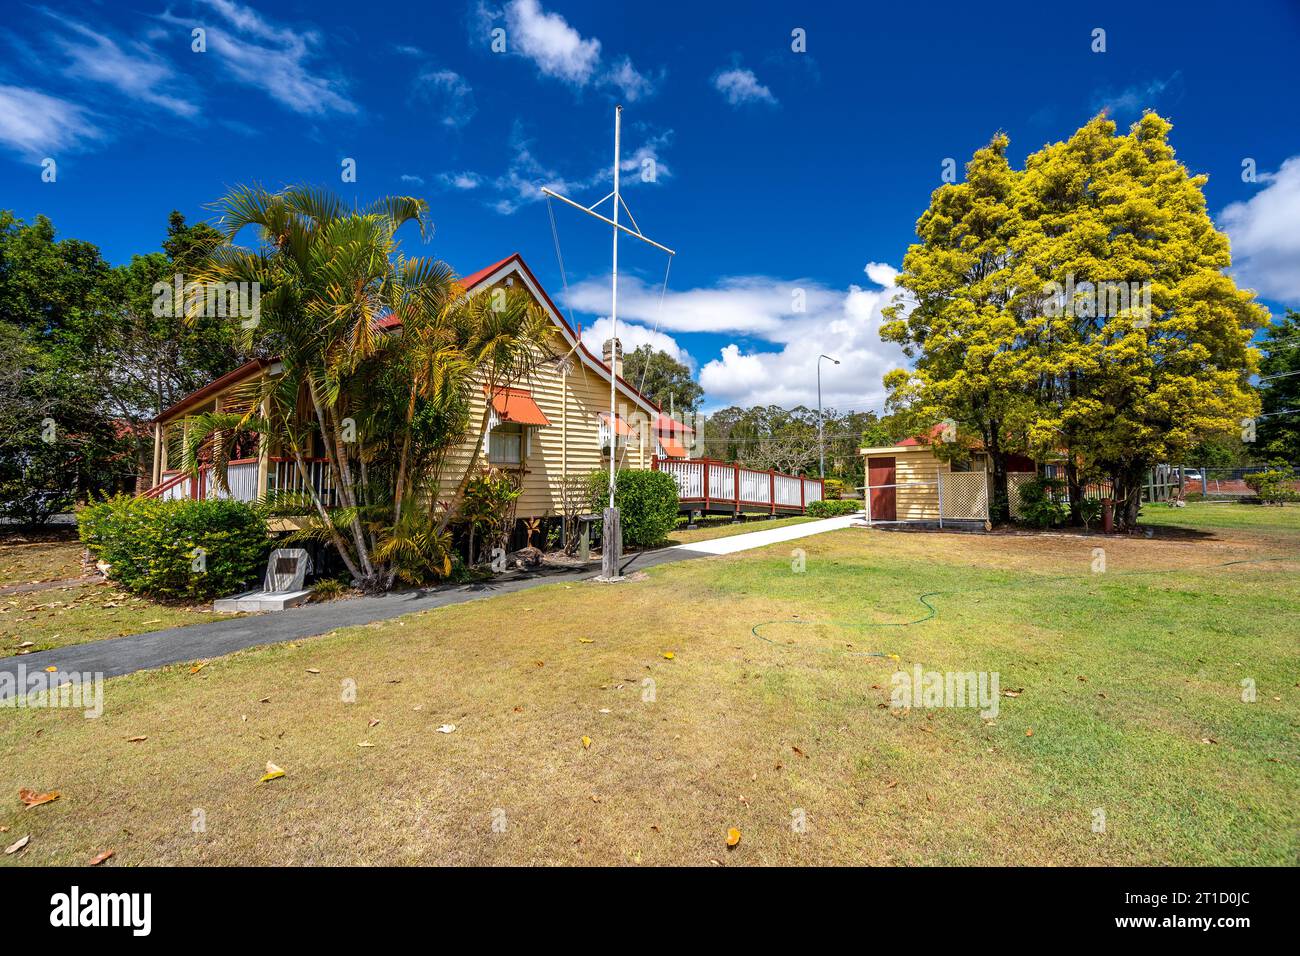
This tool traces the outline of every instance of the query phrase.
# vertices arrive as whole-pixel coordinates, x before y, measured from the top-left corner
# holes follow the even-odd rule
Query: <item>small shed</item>
[[[868,524],[912,523],[961,526],[984,525],[989,520],[990,464],[988,455],[978,448],[972,450],[968,465],[954,464],[941,460],[933,450],[934,442],[940,440],[941,426],[936,426],[927,440],[917,437],[905,438],[894,445],[862,448],[866,481],[864,495]],[[1012,455],[1010,471],[1034,473],[1035,466],[1031,459]]]

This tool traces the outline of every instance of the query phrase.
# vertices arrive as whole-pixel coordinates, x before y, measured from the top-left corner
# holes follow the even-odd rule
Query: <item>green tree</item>
[[[671,408],[682,414],[696,411],[704,393],[703,388],[693,380],[689,367],[662,351],[652,349],[649,345],[641,345],[625,356],[623,378],[666,411]]]
[[[900,301],[884,310],[888,321],[881,328],[882,340],[899,343],[907,356],[916,358],[914,370],[892,370],[884,380],[891,392],[887,405],[909,423],[908,432],[926,435],[937,421],[956,421],[959,433],[975,432],[991,457],[993,488],[991,511],[995,521],[1008,517],[1007,457],[1022,448],[1030,404],[1024,391],[1028,373],[1014,358],[1022,345],[1023,322],[1013,302],[1017,285],[1017,264],[1010,247],[1024,226],[1017,196],[1018,174],[1011,169],[1005,154],[1010,140],[1001,132],[966,165],[966,182],[941,186],[932,194],[931,205],[916,224],[920,242],[908,248],[897,284],[911,294],[910,308]]]
[[[1289,463],[1300,464],[1300,311],[1288,310],[1282,321],[1271,324],[1260,347],[1266,353],[1260,364],[1262,409],[1255,437],[1257,453],[1272,459],[1283,459]]]
[[[881,335],[917,355],[915,373],[897,370],[888,375],[892,405],[912,416],[921,428],[946,417],[977,431],[994,464],[995,514],[1005,516],[1005,467],[999,463],[1008,451],[1064,452],[1073,502],[1087,480],[1104,475],[1114,482],[1121,526],[1136,522],[1145,472],[1158,461],[1183,461],[1202,440],[1236,432],[1258,403],[1247,383],[1256,359],[1248,339],[1267,313],[1225,273],[1230,264],[1227,240],[1206,214],[1202,177],[1190,175],[1168,144],[1169,122],[1150,112],[1121,136],[1103,113],[1068,139],[1028,156],[1024,172],[1013,172],[1005,161],[1006,137],[1000,134],[969,163],[967,183],[940,187],[917,226],[922,242],[909,250],[899,281],[916,303],[895,305]]]
[[[465,419],[470,396],[518,382],[543,358],[550,320],[522,290],[468,297],[450,268],[438,260],[404,257],[394,235],[407,222],[428,234],[427,202],[411,197],[386,197],[356,211],[325,190],[294,188],[272,193],[256,186],[237,188],[217,203],[224,229],[223,244],[211,250],[197,277],[202,283],[257,282],[261,291],[260,320],[244,330],[247,350],[278,357],[281,373],[263,380],[241,414],[203,416],[192,429],[186,459],[193,468],[200,452],[209,455],[220,481],[237,436],[252,429],[279,443],[296,466],[310,500],[291,504],[315,514],[308,533],[333,545],[359,586],[371,591],[390,588],[396,576],[447,567],[448,527],[478,469],[491,409],[487,402],[478,423]],[[477,436],[453,499],[439,510],[440,468],[447,450],[468,434]],[[321,500],[307,476],[307,464],[319,435],[338,506]],[[378,320],[389,313],[402,319],[401,335],[385,335]],[[234,243],[246,226],[256,230],[258,246],[250,250]]]

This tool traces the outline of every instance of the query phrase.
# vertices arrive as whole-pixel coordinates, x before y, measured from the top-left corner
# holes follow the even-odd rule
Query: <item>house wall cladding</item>
[[[609,409],[609,383],[569,351],[570,347],[558,330],[553,335],[550,348],[531,376],[512,385],[527,390],[551,424],[529,429],[530,437],[524,442],[523,489],[517,508],[517,517],[539,517],[563,513],[562,480],[565,474],[582,474],[608,467],[608,458],[601,453],[599,413]],[[448,456],[438,500],[450,501],[473,456],[479,424],[488,400],[481,387],[474,392],[470,410],[473,433]],[[649,428],[644,428],[620,450],[619,467],[649,469],[654,448],[649,447]],[[620,393],[619,414],[637,423],[636,405]],[[480,464],[487,464],[486,456],[480,456]]]

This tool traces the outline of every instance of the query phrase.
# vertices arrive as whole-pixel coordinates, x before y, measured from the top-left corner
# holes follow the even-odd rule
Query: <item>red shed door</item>
[[[868,482],[870,498],[870,508],[869,515],[873,521],[896,521],[896,476],[895,457],[868,458]]]

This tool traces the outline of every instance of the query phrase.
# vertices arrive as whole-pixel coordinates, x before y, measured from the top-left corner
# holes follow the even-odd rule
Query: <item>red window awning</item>
[[[665,457],[678,458],[686,458],[686,450],[683,444],[676,439],[666,435],[660,435],[658,439],[659,443],[663,447]]]
[[[615,416],[615,431],[618,436],[629,436],[633,434],[633,429],[629,423],[621,416]],[[609,420],[609,412],[601,412],[599,415],[601,421],[607,425]]]
[[[551,423],[533,399],[529,390],[514,388],[502,388],[492,395],[492,404],[498,418],[503,421],[524,425],[549,426]]]

